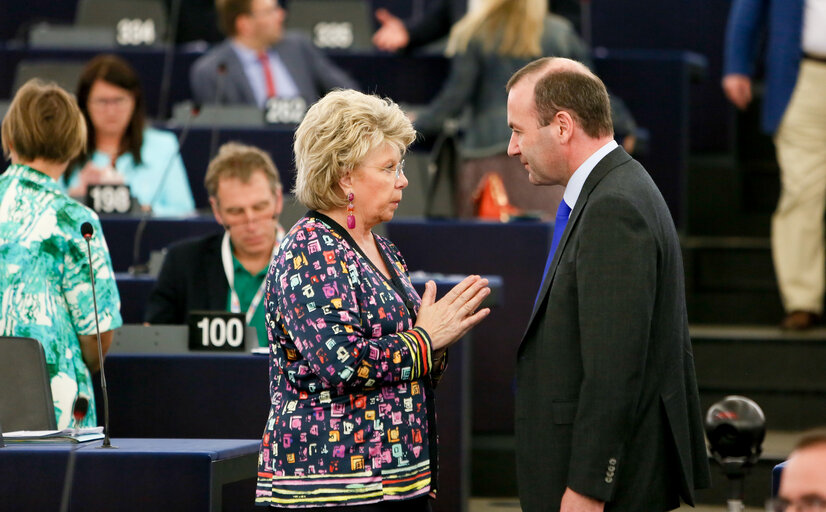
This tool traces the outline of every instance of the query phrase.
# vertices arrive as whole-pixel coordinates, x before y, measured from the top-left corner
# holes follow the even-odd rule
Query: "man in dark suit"
[[[307,107],[333,88],[358,88],[357,84],[317,49],[304,34],[284,31],[285,12],[275,0],[218,0],[217,5],[220,24],[228,39],[199,58],[190,69],[190,83],[195,103],[242,104],[257,105],[263,108],[269,99],[273,97],[286,100],[301,99]]]
[[[534,185],[562,185],[566,188],[557,218],[551,252],[531,317],[518,352],[516,411],[517,472],[521,504],[524,511],[659,511],[679,508],[680,498],[693,505],[694,490],[709,484],[709,473],[686,313],[681,252],[675,227],[662,196],[643,167],[614,142],[608,96],[603,83],[579,62],[551,57],[535,61],[516,73],[508,83],[508,122],[513,132],[507,153],[519,157]]]
[[[150,324],[185,324],[190,310],[228,311],[247,314],[247,324],[256,327],[260,346],[267,346],[267,336],[264,321],[264,305],[262,299],[267,268],[284,233],[278,221],[283,205],[281,186],[277,170],[269,156],[261,149],[236,143],[227,143],[221,147],[218,154],[210,164],[205,179],[215,220],[225,228],[224,232],[178,243],[170,247],[147,305],[145,319]]]

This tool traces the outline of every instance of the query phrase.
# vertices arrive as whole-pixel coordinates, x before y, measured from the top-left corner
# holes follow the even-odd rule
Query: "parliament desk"
[[[223,438],[261,438],[269,409],[269,392],[268,357],[264,355],[240,354],[133,354],[113,352],[106,356],[105,365],[109,395],[111,432],[114,437]],[[464,340],[451,347],[449,367],[436,392],[440,455],[440,495],[434,506],[435,511],[453,512],[465,509],[469,492],[470,398],[469,367],[470,341]],[[103,419],[103,402],[100,391],[96,389],[97,416]]]
[[[670,206],[679,227],[682,220],[683,187],[688,145],[690,118],[689,100],[692,80],[704,72],[707,60],[701,55],[679,50],[609,50],[600,48],[595,51],[594,62],[598,73],[613,92],[625,100],[639,124],[651,133],[649,156],[644,160]],[[390,97],[399,102],[414,105],[426,104],[438,93],[448,73],[449,61],[439,54],[390,54],[375,52],[329,52],[330,58],[353,76],[363,90]],[[16,42],[0,43],[0,98],[10,97],[16,65],[23,60],[87,61],[99,51],[51,48],[31,48]],[[219,142],[233,139],[259,146],[272,153],[287,186],[292,182],[292,130],[287,128],[220,129]],[[161,48],[122,48],[115,51],[135,67],[142,79],[150,115],[157,111],[164,54]],[[193,127],[181,149],[198,207],[206,206],[202,183],[211,144],[211,128]],[[181,49],[176,50],[172,69],[170,105],[190,98],[188,74],[189,67],[203,52]]]
[[[178,219],[148,218],[144,227],[142,235],[137,242],[139,246],[138,257],[134,258],[134,248],[136,244],[136,233],[141,221],[140,217],[122,216],[105,216],[101,215],[101,226],[105,236],[115,272],[125,272],[135,263],[144,263],[148,260],[150,252],[160,250],[175,242],[194,237],[203,236],[223,230],[211,215]]]
[[[115,437],[111,443],[118,448],[107,449],[99,448],[102,442],[98,441],[76,445],[76,463],[69,510],[76,511],[163,512],[254,511],[254,482],[257,472],[258,439],[138,439]],[[71,444],[13,444],[0,449],[0,509],[12,511],[58,511],[59,507]],[[192,421],[209,422],[208,416],[199,416]]]
[[[449,64],[446,58],[439,54],[394,54],[375,52],[362,52],[330,51],[327,56],[357,82],[361,90],[391,97],[397,102],[420,104],[428,103],[439,90],[448,72]],[[10,98],[13,93],[13,82],[18,64],[24,60],[74,62],[82,64],[103,52],[116,54],[133,66],[141,80],[148,115],[153,118],[167,118],[170,112],[158,112],[159,107],[164,66],[165,50],[163,46],[103,48],[67,48],[49,47],[33,48],[17,41],[0,42],[0,98]],[[170,75],[171,86],[167,100],[167,109],[175,104],[192,98],[189,81],[189,71],[193,63],[204,54],[204,50],[191,50],[184,46],[175,50]]]
[[[115,278],[121,300],[121,314],[124,324],[139,324],[144,322],[144,315],[148,299],[155,284],[155,278],[148,275],[132,275],[128,273],[116,272]],[[437,285],[437,297],[441,297],[462,279],[454,276],[428,275],[424,276],[415,274],[411,276],[411,280],[420,294],[424,292],[424,285],[427,279],[434,279]],[[484,306],[500,306],[502,302],[503,282],[500,276],[485,276],[490,280],[491,295],[487,297],[483,303]]]

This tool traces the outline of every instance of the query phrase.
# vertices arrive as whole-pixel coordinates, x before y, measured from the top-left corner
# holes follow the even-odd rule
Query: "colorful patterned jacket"
[[[435,491],[435,408],[430,381],[444,370],[443,360],[434,372],[430,338],[424,330],[413,325],[421,301],[410,282],[402,256],[392,243],[377,235],[375,240],[393,279],[389,280],[363,255],[344,228],[322,214],[311,212],[297,223],[285,237],[267,275],[266,318],[270,343],[271,409],[261,445],[256,503],[287,507],[366,504],[383,500],[405,499]]]

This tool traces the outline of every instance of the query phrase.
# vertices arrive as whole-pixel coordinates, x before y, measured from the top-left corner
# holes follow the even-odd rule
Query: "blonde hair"
[[[453,26],[447,43],[446,54],[452,56],[466,52],[470,43],[475,40],[481,42],[483,50],[488,53],[495,52],[499,55],[520,58],[534,58],[542,55],[541,40],[545,19],[548,13],[547,0],[486,0],[482,7],[468,13]]]
[[[204,181],[204,185],[210,197],[216,197],[220,179],[225,178],[236,178],[243,182],[247,183],[255,172],[263,172],[270,184],[272,192],[275,196],[281,188],[281,184],[279,174],[270,156],[264,151],[256,147],[242,144],[237,142],[227,142],[220,147],[218,153],[209,164]]]
[[[395,146],[402,155],[415,139],[416,133],[411,123],[399,107],[392,100],[351,90],[334,90],[310,107],[295,133],[294,148],[297,174],[293,193],[299,202],[313,210],[328,210],[344,206],[346,202],[338,182],[348,172],[358,166],[369,152],[385,143]]]
[[[17,92],[2,123],[2,148],[7,158],[13,150],[20,161],[27,162],[41,158],[48,161],[58,163],[69,162],[84,150],[87,138],[87,129],[82,113],[73,97],[54,83],[46,83],[35,78],[26,82]]]

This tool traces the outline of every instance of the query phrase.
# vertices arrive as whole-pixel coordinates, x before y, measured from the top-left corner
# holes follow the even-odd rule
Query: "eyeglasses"
[[[369,166],[365,166],[367,167],[377,169],[382,171],[388,174],[394,174],[397,181],[401,175],[404,174],[405,160],[401,160],[398,164],[394,165],[390,165],[385,167]]]
[[[91,98],[87,101],[91,107],[99,108],[103,108],[107,106],[112,106],[118,108],[122,108],[126,106],[130,98],[127,96],[117,96],[119,97],[105,98]]]
[[[241,225],[253,224],[264,221],[269,221],[276,218],[275,211],[275,201],[268,201],[254,204],[248,207],[221,208],[220,203],[216,203],[221,213],[225,225],[233,227]]]
[[[806,495],[795,501],[791,501],[781,498],[770,499],[766,504],[766,512],[822,512],[826,511],[826,498],[814,495]]]

